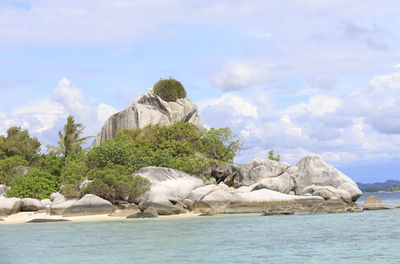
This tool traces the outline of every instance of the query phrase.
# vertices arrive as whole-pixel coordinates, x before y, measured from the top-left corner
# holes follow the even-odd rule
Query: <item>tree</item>
[[[186,92],[182,84],[178,81],[172,78],[168,78],[170,79],[161,79],[154,85],[153,90],[155,94],[159,96],[165,101],[169,101],[175,102],[179,98],[185,98],[186,96]]]
[[[241,140],[237,138],[237,136],[227,127],[218,129],[212,128],[208,130],[203,131],[201,138],[203,144],[204,152],[208,157],[214,159],[227,162],[231,162],[239,151],[242,144]]]
[[[59,147],[55,146],[47,146],[52,153],[54,151],[62,154],[66,157],[76,152],[81,149],[81,145],[86,144],[86,140],[92,137],[91,136],[80,138],[81,134],[82,134],[85,127],[79,123],[75,123],[74,117],[70,115],[67,119],[67,122],[63,129],[63,131],[59,130],[59,136],[60,140],[58,142]]]
[[[280,159],[280,155],[278,153],[275,157],[274,154],[274,150],[270,150],[269,153],[268,159],[278,161],[279,163]]]
[[[5,156],[10,157],[15,156],[19,156],[28,161],[28,162],[32,162],[40,150],[41,143],[34,137],[30,137],[30,136],[27,130],[23,130],[19,127],[14,126],[7,129],[7,136],[0,136],[0,152],[2,152],[1,156],[4,158]]]

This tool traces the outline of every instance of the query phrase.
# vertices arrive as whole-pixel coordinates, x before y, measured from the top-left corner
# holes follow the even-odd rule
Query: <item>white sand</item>
[[[5,224],[18,224],[25,223],[31,220],[36,219],[64,219],[68,220],[72,222],[78,222],[99,221],[113,221],[120,220],[118,221],[125,220],[135,220],[133,219],[126,219],[126,217],[120,217],[105,215],[96,215],[80,216],[66,217],[55,215],[49,215],[45,213],[31,212],[22,212],[15,214],[5,217],[1,218],[5,221],[0,221],[0,225]],[[157,218],[153,218],[156,219],[174,218],[191,217],[198,216],[198,213],[188,212],[190,213],[176,215],[160,216]]]

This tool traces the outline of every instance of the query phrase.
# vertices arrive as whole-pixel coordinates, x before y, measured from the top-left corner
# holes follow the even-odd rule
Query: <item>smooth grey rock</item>
[[[262,214],[263,216],[278,215],[291,215],[295,213],[294,211],[288,210],[283,210],[279,211],[279,210],[277,211],[267,211]]]
[[[186,207],[190,210],[192,210],[194,203],[192,200],[188,199],[185,199],[181,202],[186,205]]]
[[[127,209],[125,210],[118,210],[110,214],[109,216],[116,217],[127,217],[135,214],[141,211],[138,209]]]
[[[0,184],[0,197],[5,196],[6,196],[6,191],[10,189],[10,187],[6,185],[2,184]]]
[[[352,199],[350,193],[346,191],[339,189],[337,189],[331,186],[323,186],[311,185],[303,189],[302,195],[304,195],[308,193],[312,194],[314,196],[320,196],[327,200],[334,198],[339,198],[348,203],[352,202]]]
[[[143,201],[152,202],[162,204],[169,205],[171,200],[175,202],[184,200],[193,190],[199,187],[204,186],[204,182],[198,177],[192,176],[180,171],[168,168],[156,167],[146,167],[141,169],[133,174],[138,175],[148,179],[151,183],[151,190],[147,192],[143,195]]]
[[[218,188],[225,191],[232,192],[234,191],[234,188],[227,186],[224,182],[220,182],[218,185]]]
[[[400,204],[399,206],[394,207],[396,208],[400,208]]]
[[[10,198],[0,197],[0,217],[5,216],[6,216],[20,212],[21,207],[22,205],[22,203],[21,199],[17,198]]]
[[[312,185],[323,186],[330,186],[338,189],[339,187],[343,190],[349,192],[351,195],[352,201],[356,201],[360,197],[362,193],[359,189],[355,182],[347,176],[324,161],[320,157],[316,156],[309,156],[300,160],[297,165],[299,172],[296,183],[296,194],[301,194],[305,188]]]
[[[235,187],[245,186],[249,186],[258,182],[266,178],[276,177],[284,173],[291,166],[287,163],[279,162],[273,160],[257,158],[246,163],[241,165],[237,172],[233,182]]]
[[[226,207],[228,206],[233,195],[232,193],[222,190],[218,190],[214,191],[205,196],[200,202],[196,203],[194,207],[194,209],[203,213],[223,213]]]
[[[297,212],[307,212],[320,205],[325,201],[322,197],[314,196],[298,196],[285,194],[267,189],[262,189],[250,192],[235,192],[230,203],[224,211],[224,213],[263,213],[269,211],[283,211],[287,210]]]
[[[22,200],[21,211],[38,211],[44,209],[44,207],[42,203],[39,200],[30,198],[25,198],[23,199]]]
[[[52,203],[50,199],[43,199],[40,201],[43,207],[44,208],[45,208],[49,207]]]
[[[138,205],[134,203],[130,203],[126,201],[118,201],[120,202],[116,203],[116,207],[120,210],[140,210]]]
[[[104,199],[92,194],[87,194],[84,196],[78,201],[65,210],[63,214],[65,216],[76,216],[89,215],[106,214],[110,214],[114,212],[115,208],[110,202]]]
[[[65,201],[62,201],[54,203],[48,208],[48,213],[51,215],[63,215],[65,211],[77,202],[77,200],[69,200]]]
[[[181,211],[180,208],[174,207],[173,205],[169,206],[164,204],[160,204],[152,202],[144,202],[139,205],[141,210],[144,211],[149,208],[152,208],[156,210],[159,216],[160,215],[171,215],[180,214]]]
[[[337,198],[333,198],[324,202],[319,206],[312,210],[313,213],[343,213],[347,211],[348,204],[341,199]]]
[[[252,190],[266,189],[269,189],[275,191],[288,194],[290,192],[295,188],[295,180],[293,176],[291,174],[284,172],[283,174],[277,177],[269,178],[262,179],[262,180],[252,185],[251,184]]]
[[[68,199],[62,194],[58,192],[54,193],[53,192],[50,196],[50,201],[54,204],[60,203],[68,201]]]
[[[127,215],[128,220],[130,218],[153,218],[158,217],[158,215],[157,210],[152,207],[150,207],[145,210],[128,216]]]
[[[198,114],[197,106],[187,98],[178,99],[176,102],[168,102],[163,100],[150,89],[124,110],[113,115],[106,121],[103,127],[93,142],[93,146],[98,146],[103,142],[116,136],[117,131],[121,129],[128,129],[143,128],[149,125],[155,125],[168,126],[176,122],[188,122],[194,126],[198,131],[202,131],[204,127],[201,123]]]
[[[207,195],[212,192],[213,192],[220,189],[219,188],[217,185],[213,184],[211,184],[197,188],[190,192],[190,193],[187,198],[188,199],[192,200],[195,203],[199,201]]]
[[[391,209],[391,207],[390,207],[384,203],[378,198],[375,196],[370,196],[364,201],[366,202],[362,205],[365,211],[366,210],[382,210]]]

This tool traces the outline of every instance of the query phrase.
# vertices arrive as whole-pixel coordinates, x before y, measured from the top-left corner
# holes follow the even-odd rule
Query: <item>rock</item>
[[[298,196],[285,194],[267,189],[261,189],[250,192],[235,192],[230,203],[224,211],[224,213],[258,213],[282,211],[305,212],[310,211],[324,202],[323,197],[313,196]]]
[[[155,208],[150,207],[145,210],[132,215],[127,216],[127,218],[153,218],[158,217],[158,214]]]
[[[188,199],[184,199],[182,202],[186,207],[187,208],[190,210],[192,210],[194,203],[192,200]]]
[[[311,185],[303,189],[302,194],[303,195],[308,194],[312,194],[312,196],[320,196],[327,200],[334,198],[339,198],[348,203],[352,202],[351,194],[348,192],[343,190],[337,189],[331,186],[321,186]]]
[[[93,142],[93,146],[98,146],[103,142],[116,136],[117,131],[121,129],[126,129],[143,128],[149,125],[155,125],[168,126],[176,122],[188,122],[194,126],[198,131],[202,131],[204,127],[201,123],[198,114],[197,106],[187,98],[178,99],[176,102],[168,102],[163,100],[150,89],[124,110],[113,115],[106,121],[103,127]]]
[[[399,206],[394,207],[396,208],[400,208],[400,204]]]
[[[48,213],[51,215],[63,215],[65,211],[77,202],[77,200],[66,200],[68,201],[53,202],[53,203],[48,209]]]
[[[2,184],[0,184],[0,197],[5,196],[6,196],[6,191],[10,189],[10,187],[6,185]]]
[[[42,203],[39,200],[30,198],[25,198],[23,199],[22,200],[21,211],[38,211],[44,209],[44,207]]]
[[[50,196],[50,201],[54,202],[52,203],[54,204],[68,201],[68,199],[62,194],[58,192],[56,193],[52,193]]]
[[[222,190],[219,189],[210,193],[207,195],[199,202],[194,205],[195,210],[199,211],[203,213],[223,213],[226,207],[228,206],[233,195],[232,193]]]
[[[276,177],[284,173],[291,166],[287,163],[279,162],[273,160],[257,158],[246,163],[241,165],[233,182],[235,187],[245,186],[249,186],[258,182],[266,178]]]
[[[319,206],[313,209],[311,212],[316,213],[343,213],[347,211],[348,204],[341,199],[336,197],[328,200]]]
[[[130,203],[126,201],[119,201],[116,203],[116,207],[121,210],[140,210],[138,205],[134,203]]]
[[[164,204],[160,204],[152,202],[144,202],[139,205],[139,206],[142,211],[144,211],[149,208],[152,208],[156,210],[159,216],[160,215],[169,215],[180,214],[181,210],[180,209],[175,207],[171,204],[170,206]]]
[[[218,185],[218,188],[225,191],[232,192],[234,191],[234,188],[227,186],[224,182],[220,182]]]
[[[363,205],[362,205],[364,208],[364,210],[379,210],[392,209],[384,203],[378,198],[375,196],[368,196]]]
[[[211,184],[197,188],[190,192],[190,193],[187,198],[188,199],[192,200],[195,203],[199,201],[204,198],[208,194],[217,190],[219,190],[219,188],[217,185],[213,184]]]
[[[22,205],[22,203],[21,199],[17,198],[10,198],[0,197],[0,216],[6,216],[20,212],[20,209]]]
[[[89,215],[106,214],[110,214],[114,212],[115,208],[110,202],[95,195],[91,194],[87,194],[84,196],[78,201],[65,210],[63,214],[65,216],[78,216]]]
[[[347,176],[327,163],[323,161],[320,157],[314,156],[309,156],[300,160],[296,166],[298,167],[299,171],[296,183],[296,194],[301,194],[305,188],[312,185],[321,186],[330,186],[336,189],[340,189],[346,191],[351,194],[352,201],[356,201],[360,197],[362,193],[359,189],[355,182]]]
[[[171,201],[175,202],[184,200],[193,190],[204,185],[203,181],[199,177],[192,176],[180,171],[168,168],[156,167],[146,167],[141,169],[133,174],[138,175],[148,179],[151,183],[151,190],[147,192],[143,195],[143,201],[152,202],[162,204],[169,205]]]
[[[252,185],[251,184],[252,190],[267,189],[283,193],[288,193],[292,191],[295,187],[295,181],[292,175],[288,173],[284,172],[283,174],[277,177],[270,178],[266,178]]]
[[[44,208],[50,207],[49,206],[53,203],[49,200],[51,199],[43,199],[40,201],[43,207]]]
[[[225,162],[216,162],[216,161],[211,163],[211,176],[216,179],[217,182],[222,182],[228,177],[234,173],[239,169],[239,165],[231,163]]]
[[[269,211],[265,212],[262,214],[263,216],[278,215],[290,215],[294,214],[294,211],[286,210],[282,210],[284,211]]]
[[[0,218],[0,221],[4,221],[4,219]]]
[[[134,210],[136,209],[128,209],[126,210],[118,210],[110,214],[109,216],[116,217],[127,217],[135,214],[141,211],[138,209]]]
[[[71,220],[63,219],[54,219],[44,218],[40,219],[40,218],[38,219],[33,219],[27,222],[28,223],[41,223],[58,222],[67,222]]]
[[[88,184],[92,182],[92,181],[87,179],[86,177],[80,184],[79,182],[78,189],[79,190],[80,190],[87,186]]]

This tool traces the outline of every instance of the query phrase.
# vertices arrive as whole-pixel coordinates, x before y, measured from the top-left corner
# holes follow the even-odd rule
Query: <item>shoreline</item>
[[[73,216],[65,217],[58,215],[49,215],[45,213],[29,212],[18,212],[20,213],[9,215],[10,216],[0,218],[5,221],[0,221],[0,225],[19,224],[23,224],[27,223],[32,220],[36,219],[57,220],[69,220],[64,222],[83,222],[106,221],[118,221],[125,220],[127,221],[136,219],[134,218],[127,219],[126,217],[112,216],[104,214],[102,215]],[[200,215],[200,213],[193,213],[192,212],[188,213],[175,215],[162,215],[155,218],[150,219],[161,219],[180,218],[195,217]],[[135,218],[138,219],[147,219],[145,218]]]

